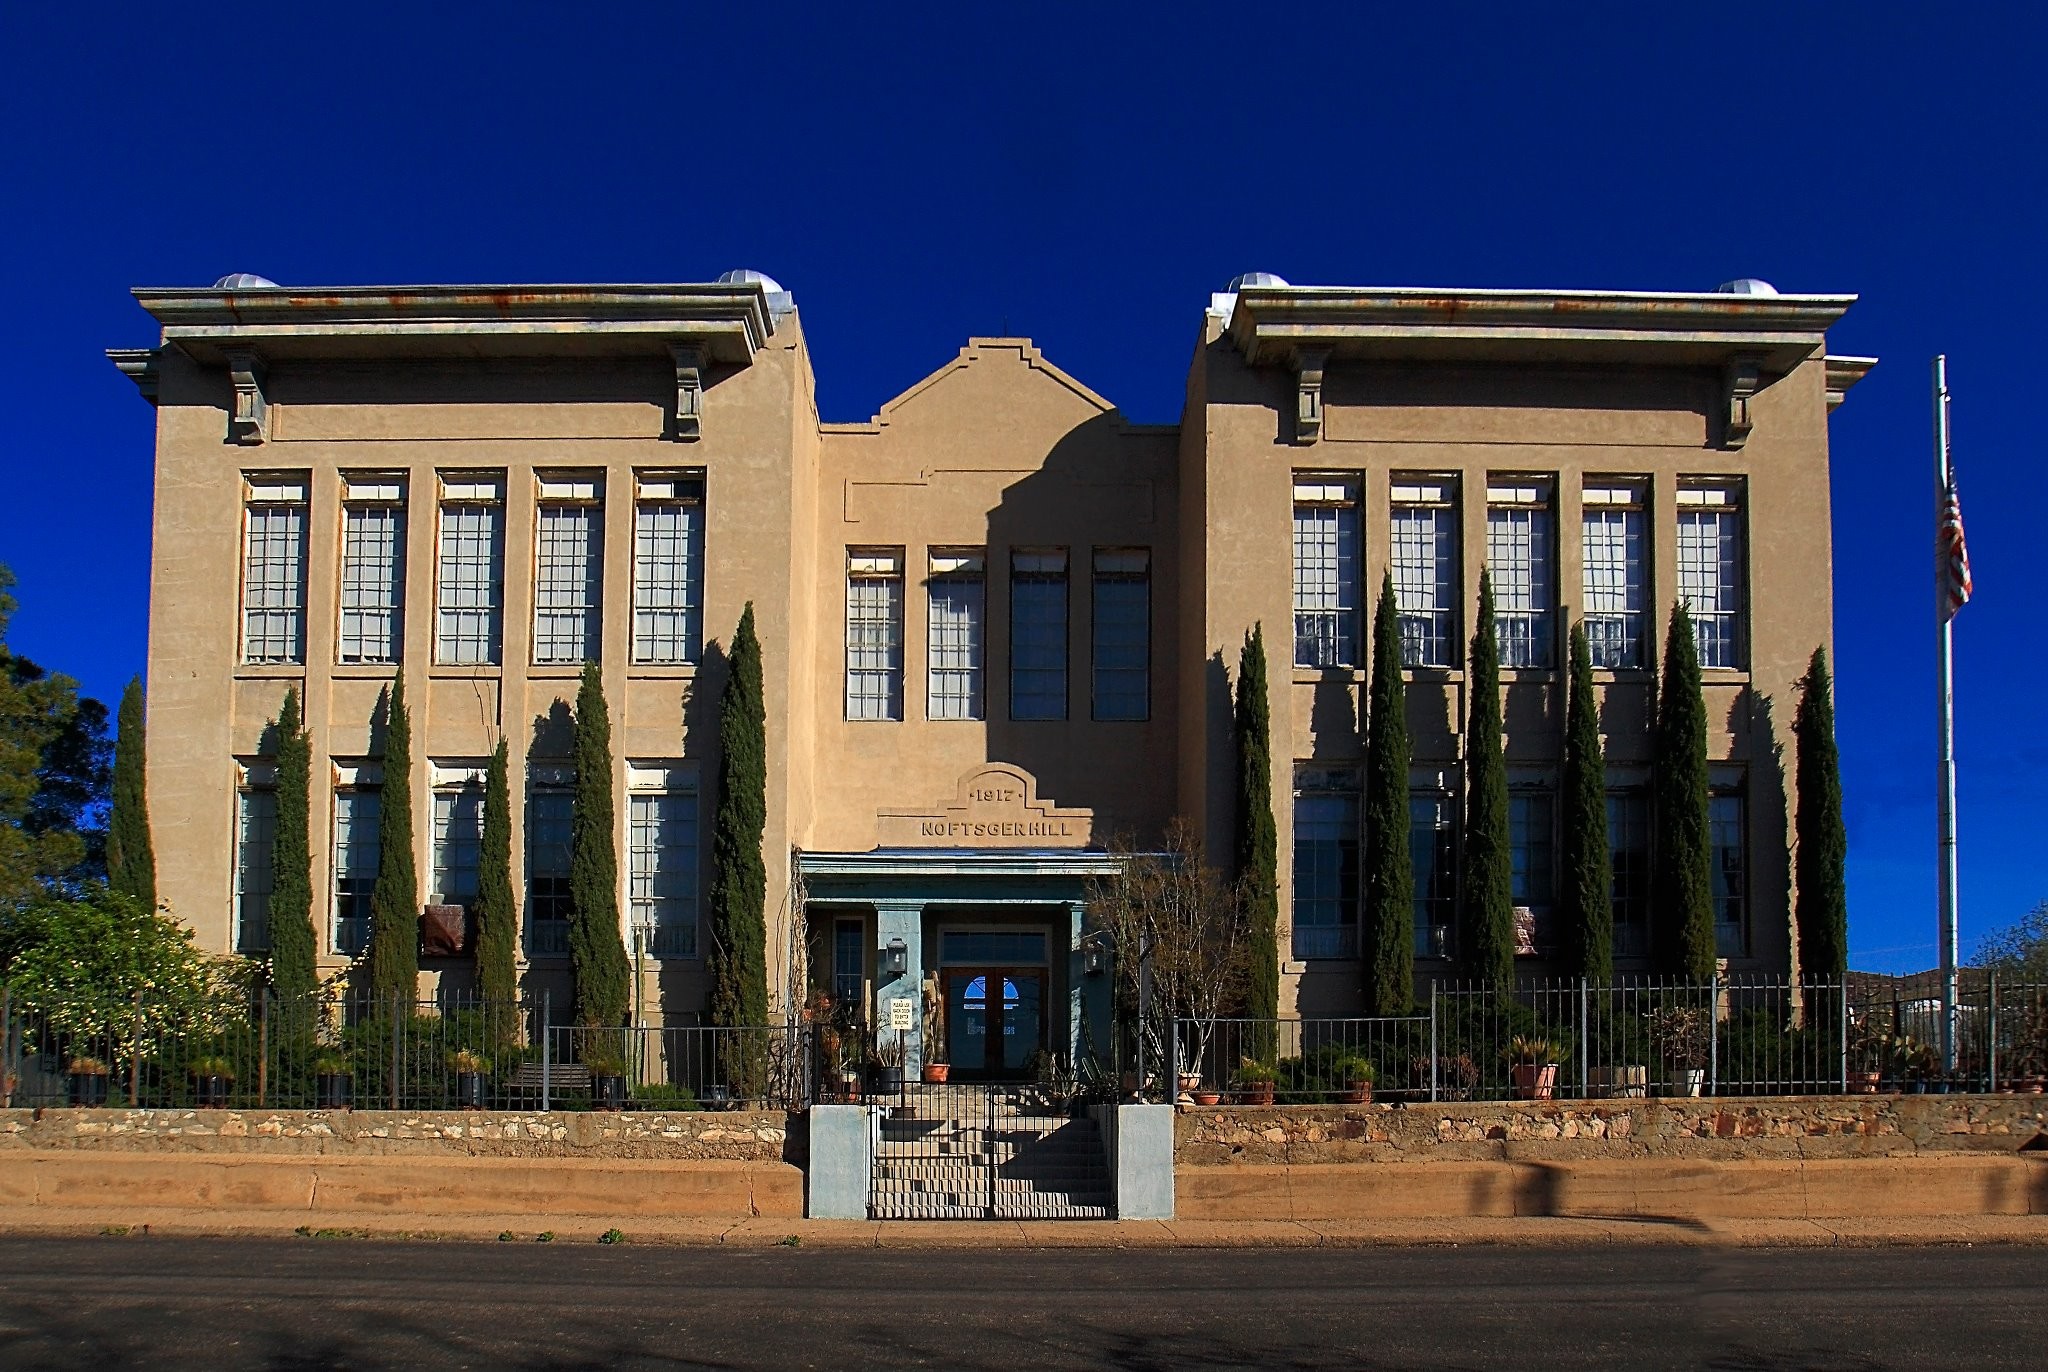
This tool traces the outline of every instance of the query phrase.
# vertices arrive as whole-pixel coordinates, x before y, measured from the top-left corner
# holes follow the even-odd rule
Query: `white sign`
[[[915,1028],[915,1004],[911,998],[896,998],[889,1003],[888,1028],[897,1031],[907,1031]]]

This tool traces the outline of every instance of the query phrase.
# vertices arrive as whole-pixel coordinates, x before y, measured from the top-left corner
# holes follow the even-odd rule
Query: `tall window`
[[[307,480],[302,477],[250,477],[246,486],[242,651],[244,662],[292,664],[304,662],[307,567]]]
[[[1068,555],[1065,549],[1014,551],[1011,556],[1010,675],[1010,713],[1013,720],[1064,720],[1067,716]]]
[[[502,637],[504,526],[502,477],[464,473],[443,476],[438,553],[437,662],[456,665],[494,665],[499,663]]]
[[[377,664],[398,662],[402,650],[405,520],[405,486],[402,478],[394,476],[345,477],[337,659],[344,664]]]
[[[1609,792],[1606,797],[1608,836],[1612,877],[1610,891],[1614,928],[1614,953],[1620,957],[1641,957],[1649,954],[1648,917],[1650,875],[1649,852],[1650,809],[1647,793],[1641,787]]]
[[[1443,958],[1454,956],[1455,898],[1455,836],[1456,808],[1452,796],[1433,780],[1429,786],[1411,790],[1409,838],[1413,881],[1415,954],[1422,957]]]
[[[1359,613],[1361,601],[1361,540],[1357,480],[1333,477],[1297,476],[1294,482],[1293,542],[1294,664],[1300,667],[1355,666],[1359,661]]]
[[[1502,666],[1513,668],[1546,668],[1554,665],[1552,618],[1556,597],[1555,554],[1549,482],[1518,478],[1497,478],[1489,483],[1487,514],[1487,558],[1495,604],[1495,628]]]
[[[933,720],[978,720],[984,718],[985,646],[985,554],[975,550],[934,550],[929,553],[927,624],[927,715]]]
[[[901,720],[903,716],[904,639],[903,554],[901,549],[848,550],[846,638],[846,717],[850,720]]]
[[[1511,889],[1514,906],[1528,908],[1534,916],[1538,947],[1551,943],[1549,925],[1555,886],[1554,791],[1531,784],[1517,784],[1511,788],[1509,798],[1509,834],[1511,858]]]
[[[597,660],[601,630],[602,529],[601,486],[596,477],[579,474],[540,478],[537,520],[533,661],[540,664],[576,664]]]
[[[433,795],[433,834],[431,888],[431,903],[469,906],[474,901],[478,887],[481,829],[484,793],[480,777],[472,773],[437,786]]]
[[[1447,479],[1396,479],[1392,489],[1391,554],[1404,666],[1452,667],[1457,659],[1456,629],[1457,531],[1453,487]]]
[[[1358,956],[1357,924],[1359,903],[1360,803],[1355,776],[1342,773],[1303,773],[1294,798],[1292,945],[1294,958],[1345,958]]]
[[[670,770],[633,768],[628,803],[628,888],[630,921],[650,955],[661,958],[692,958],[698,954],[698,805],[694,787]]]
[[[267,767],[246,768],[244,781],[237,794],[237,849],[235,894],[236,950],[247,953],[262,953],[270,948],[268,921],[273,878],[273,852],[276,824],[275,771]]]
[[[702,473],[642,473],[638,478],[635,518],[633,661],[641,663],[678,664],[698,662],[701,653],[704,574],[704,479]]]
[[[865,976],[867,944],[864,921],[858,918],[843,918],[834,921],[832,950],[833,996],[840,1005],[852,1008],[856,1019],[865,1022]]]
[[[1592,482],[1584,489],[1582,523],[1584,586],[1584,621],[1593,667],[1610,669],[1640,668],[1643,664],[1642,620],[1646,597],[1643,492],[1640,483]]]
[[[1717,950],[1722,957],[1740,957],[1746,950],[1746,928],[1747,886],[1744,796],[1737,790],[1717,790],[1709,799],[1709,821],[1711,848],[1711,886],[1716,926]]]
[[[359,781],[338,790],[335,795],[334,844],[334,920],[332,942],[335,953],[354,956],[367,948],[371,922],[371,898],[376,879],[379,857],[380,790]]]
[[[572,905],[570,867],[573,796],[568,768],[530,772],[526,842],[528,873],[527,905],[530,957],[561,957],[568,953],[568,931]]]
[[[1738,488],[1732,483],[1690,483],[1679,488],[1676,541],[1678,594],[1687,604],[1694,623],[1702,668],[1740,668],[1743,664],[1743,556]]]
[[[1149,717],[1150,600],[1149,549],[1097,549],[1093,556],[1092,649],[1094,720],[1143,720]]]

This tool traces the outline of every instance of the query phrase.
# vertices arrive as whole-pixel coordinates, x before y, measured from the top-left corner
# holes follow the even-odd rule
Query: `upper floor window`
[[[1584,488],[1582,517],[1584,621],[1592,665],[1597,668],[1628,669],[1643,667],[1643,615],[1646,597],[1643,484],[1595,479]]]
[[[1618,957],[1641,957],[1649,954],[1650,822],[1649,798],[1646,789],[1635,787],[1606,793],[1607,827],[1611,869],[1611,902],[1614,930],[1613,950]]]
[[[1062,720],[1067,717],[1068,613],[1068,554],[1065,549],[1018,550],[1011,554],[1010,711],[1013,720]]]
[[[1358,956],[1357,930],[1360,887],[1360,799],[1354,774],[1313,772],[1300,775],[1293,803],[1292,949],[1294,958],[1346,958]]]
[[[628,823],[628,900],[631,925],[649,955],[662,958],[693,958],[698,951],[698,802],[693,780],[676,767],[629,766]]]
[[[1455,842],[1456,804],[1443,779],[1431,776],[1424,785],[1411,785],[1409,800],[1409,844],[1413,880],[1414,952],[1420,957],[1449,958],[1455,954]]]
[[[502,636],[504,533],[503,478],[495,474],[452,473],[443,475],[438,552],[438,587],[436,661],[453,665],[496,665],[500,659]]]
[[[643,473],[638,476],[635,512],[633,661],[640,663],[679,664],[698,662],[701,653],[704,582],[705,485],[702,473]]]
[[[573,808],[573,770],[566,767],[530,766],[526,831],[528,951],[530,957],[560,957],[568,953],[567,931],[571,914],[571,863]]]
[[[846,628],[846,717],[850,720],[899,720],[903,718],[904,641],[903,558],[902,549],[853,549],[848,552]]]
[[[1552,614],[1556,599],[1555,553],[1549,482],[1522,478],[1496,478],[1489,482],[1487,512],[1487,563],[1494,595],[1495,631],[1502,666],[1512,668],[1546,668],[1554,665]]]
[[[437,764],[433,803],[432,859],[430,889],[431,903],[468,906],[474,901],[478,888],[484,786],[481,769],[463,766],[451,767]]]
[[[1685,601],[1694,623],[1700,665],[1705,668],[1740,668],[1743,664],[1743,622],[1744,582],[1739,485],[1732,483],[1689,482],[1679,487],[1676,538],[1678,595]]]
[[[536,664],[577,664],[597,660],[601,630],[602,531],[601,481],[593,475],[576,473],[540,477],[537,518],[533,653]]]
[[[273,858],[276,824],[276,777],[274,763],[252,763],[241,766],[241,783],[237,791],[236,823],[235,948],[244,953],[262,953],[270,948],[269,907],[274,878]]]
[[[929,553],[927,621],[927,715],[932,720],[980,720],[985,716],[985,554],[978,550],[933,550]]]
[[[398,662],[401,656],[405,573],[405,481],[401,475],[353,475],[344,477],[343,526],[337,660],[345,664],[381,664]]]
[[[1740,957],[1746,952],[1747,874],[1745,831],[1746,808],[1743,793],[1737,788],[1716,789],[1709,798],[1709,822],[1711,853],[1711,889],[1715,918],[1718,955],[1726,957]]]
[[[1393,578],[1400,623],[1403,666],[1449,667],[1457,661],[1456,618],[1458,533],[1454,486],[1448,478],[1396,478],[1392,490],[1391,549]]]
[[[1353,666],[1359,662],[1359,624],[1361,597],[1361,530],[1357,479],[1298,475],[1294,480],[1293,544],[1294,664],[1299,667]]]
[[[1149,717],[1150,591],[1150,555],[1147,549],[1097,549],[1093,556],[1092,650],[1093,662],[1093,718],[1097,720],[1143,720]]]
[[[334,913],[332,944],[335,953],[353,956],[368,946],[371,918],[371,902],[379,861],[379,834],[381,791],[367,768],[353,767],[335,794],[334,827]]]
[[[304,662],[307,571],[307,479],[303,475],[282,477],[254,476],[247,478],[243,583],[242,658],[247,663],[295,664]]]

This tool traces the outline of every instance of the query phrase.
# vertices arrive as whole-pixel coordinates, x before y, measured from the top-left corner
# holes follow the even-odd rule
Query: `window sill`
[[[1423,666],[1403,668],[1404,683],[1411,685],[1429,684],[1452,685],[1463,685],[1466,674],[1463,668]]]
[[[494,664],[442,664],[437,663],[429,666],[427,675],[431,678],[468,680],[479,679],[499,679],[503,674],[502,666]]]
[[[1740,668],[1720,668],[1708,667],[1701,670],[1703,684],[1748,684],[1751,675],[1748,669]]]
[[[234,675],[238,678],[264,680],[293,679],[305,677],[308,670],[305,664],[267,664],[241,663],[236,666]]]
[[[586,664],[580,663],[571,664],[563,663],[534,663],[527,667],[525,674],[529,679],[580,679]]]
[[[1596,668],[1592,668],[1592,676],[1596,684],[1635,684],[1646,685],[1654,679],[1653,674],[1648,669],[1639,667],[1629,668]]]
[[[1561,679],[1561,674],[1557,669],[1548,667],[1502,667],[1500,674],[1503,684],[1531,683],[1536,684],[1553,684]]]
[[[1299,685],[1319,685],[1330,682],[1336,682],[1348,685],[1364,685],[1369,677],[1365,669],[1352,667],[1306,668],[1297,665],[1293,669],[1293,683]]]
[[[691,679],[699,672],[699,665],[694,663],[635,663],[628,666],[627,673],[628,679]]]
[[[349,663],[335,665],[330,674],[334,679],[390,679],[399,669],[399,663]]]

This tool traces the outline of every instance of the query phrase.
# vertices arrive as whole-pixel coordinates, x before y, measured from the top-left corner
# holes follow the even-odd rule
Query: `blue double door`
[[[957,966],[943,969],[948,1048],[955,1080],[1018,1080],[1030,1075],[1033,1058],[1047,1045],[1047,969],[1043,967]]]

